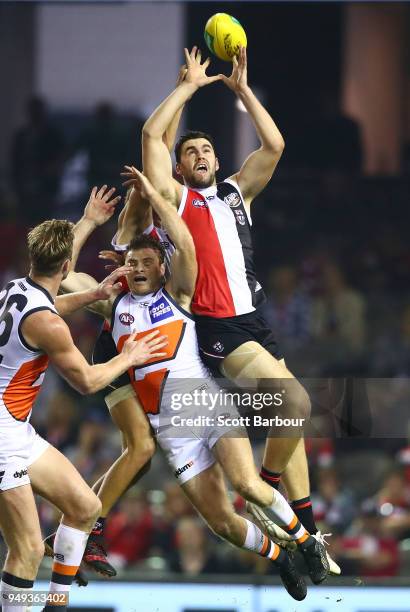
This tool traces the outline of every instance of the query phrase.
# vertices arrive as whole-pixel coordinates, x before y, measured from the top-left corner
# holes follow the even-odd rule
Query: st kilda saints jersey
[[[179,212],[191,232],[195,244],[198,267],[198,274],[195,292],[192,303],[192,310],[195,314],[218,318],[231,317],[252,312],[264,299],[264,293],[256,278],[253,257],[253,249],[251,237],[251,220],[246,209],[239,187],[234,181],[228,179],[205,189],[191,189],[184,186]]]
[[[41,351],[30,346],[23,337],[21,327],[24,321],[29,315],[42,310],[48,310],[57,313],[53,300],[48,291],[27,277],[10,281],[0,293],[0,427],[3,431],[8,427],[15,428],[18,423],[24,423],[29,421],[34,402],[40,390],[49,361],[48,356]]]

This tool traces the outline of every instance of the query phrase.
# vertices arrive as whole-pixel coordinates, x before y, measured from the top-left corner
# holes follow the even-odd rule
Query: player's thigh
[[[221,467],[216,463],[211,466],[188,481],[181,485],[184,492],[192,504],[198,512],[211,526],[215,526],[219,521],[233,512],[232,505],[229,499]]]
[[[15,488],[0,492],[0,530],[7,545],[9,550],[13,551],[21,549],[28,546],[32,549],[36,547],[41,548],[42,544],[41,532],[38,515],[32,488],[29,483]]]
[[[47,449],[34,463],[29,466],[28,471],[32,485],[34,491],[52,503],[65,514],[71,516],[75,515],[81,518],[94,513],[98,508],[99,503],[98,499],[71,462],[61,453],[50,445]]]
[[[294,379],[293,375],[288,369],[283,359],[279,360],[272,355],[263,347],[258,343],[254,341],[249,341],[244,343],[225,357],[222,368],[225,376],[231,380],[243,378],[256,379],[262,378],[279,379]]]
[[[152,454],[155,450],[155,444],[148,419],[145,414],[138,399],[134,396],[126,398],[116,403],[110,407],[110,414],[113,421],[122,434],[123,443],[126,447],[133,446],[152,448]]]

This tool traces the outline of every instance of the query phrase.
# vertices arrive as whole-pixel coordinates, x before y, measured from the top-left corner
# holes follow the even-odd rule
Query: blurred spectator
[[[16,132],[13,140],[11,154],[11,170],[13,187],[17,195],[18,217],[30,223],[34,223],[52,217],[60,182],[65,152],[65,145],[62,133],[53,125],[49,118],[45,102],[41,97],[32,97],[27,104],[27,117],[25,125]]]
[[[196,575],[204,573],[218,573],[226,571],[221,565],[220,561],[213,551],[209,541],[209,536],[204,525],[199,518],[193,517],[187,517],[180,519],[176,527],[176,549],[170,561],[170,570],[188,575]]]
[[[376,343],[371,360],[371,370],[374,375],[386,377],[408,377],[410,374],[410,304],[407,304],[403,309],[400,315],[398,325],[381,335]]]
[[[330,342],[334,348],[354,354],[360,353],[364,346],[366,332],[365,313],[365,299],[360,292],[348,286],[341,270],[335,263],[327,262],[322,268],[322,295],[315,300],[313,315],[313,324],[315,334],[320,340]]]
[[[118,568],[130,566],[142,560],[147,556],[153,541],[153,520],[144,492],[136,489],[132,489],[123,497],[119,503],[118,511],[113,514],[108,520],[105,532],[105,536],[110,555],[109,554],[110,561]]]
[[[120,173],[124,164],[130,163],[135,157],[134,149],[137,145],[135,132],[128,132],[121,126],[116,114],[114,106],[110,102],[102,101],[96,107],[91,125],[80,135],[76,150],[85,152],[88,157],[88,172],[87,177],[89,186],[106,184],[112,186],[119,186],[121,182]]]
[[[319,468],[316,477],[316,491],[312,496],[312,500],[315,518],[316,523],[326,523],[332,532],[342,533],[348,527],[355,516],[356,512],[356,506],[353,494],[346,486],[342,487],[339,477],[335,468]]]
[[[410,487],[406,480],[404,471],[400,469],[395,469],[386,479],[381,489],[376,496],[377,506],[382,517],[381,526],[383,534],[400,540],[405,538],[410,537]]]
[[[270,325],[287,350],[298,347],[307,342],[311,333],[311,322],[312,306],[310,297],[301,290],[299,283],[296,269],[289,265],[283,265],[272,270],[269,280],[269,292],[270,296],[264,306],[264,313]]]
[[[360,517],[355,523],[347,536],[339,539],[333,543],[333,552],[337,551],[337,559],[341,564],[343,572],[371,577],[384,576],[394,576],[398,574],[399,566],[399,552],[397,542],[392,538],[381,535],[382,518],[373,500],[367,500],[362,504]]]

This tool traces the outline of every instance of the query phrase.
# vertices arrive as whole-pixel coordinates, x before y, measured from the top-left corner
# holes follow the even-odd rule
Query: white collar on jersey
[[[143,295],[138,295],[131,292],[130,293],[131,299],[135,302],[137,306],[141,307],[145,307],[149,306],[152,302],[152,301],[157,294],[159,290],[158,291],[151,293]]]

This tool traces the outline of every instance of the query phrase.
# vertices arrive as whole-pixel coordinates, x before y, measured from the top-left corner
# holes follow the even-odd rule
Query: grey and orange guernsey
[[[0,492],[30,483],[28,467],[37,460],[50,444],[38,435],[30,423],[30,419],[34,403],[41,388],[49,360],[46,354],[28,344],[24,338],[21,329],[22,324],[29,315],[42,310],[49,310],[56,313],[52,296],[42,287],[27,277],[11,280],[0,293]]]
[[[191,314],[180,307],[165,289],[161,288],[157,292],[139,297],[128,291],[119,295],[113,305],[111,325],[112,334],[118,353],[131,333],[137,332],[136,340],[156,330],[168,337],[168,345],[163,349],[167,356],[152,359],[145,364],[129,371],[130,380],[135,392],[149,419],[159,444],[180,483],[186,482],[212,465],[215,461],[212,448],[222,435],[238,429],[222,423],[225,415],[238,416],[236,406],[230,401],[224,402],[224,396],[201,359],[199,354],[194,320]]]

